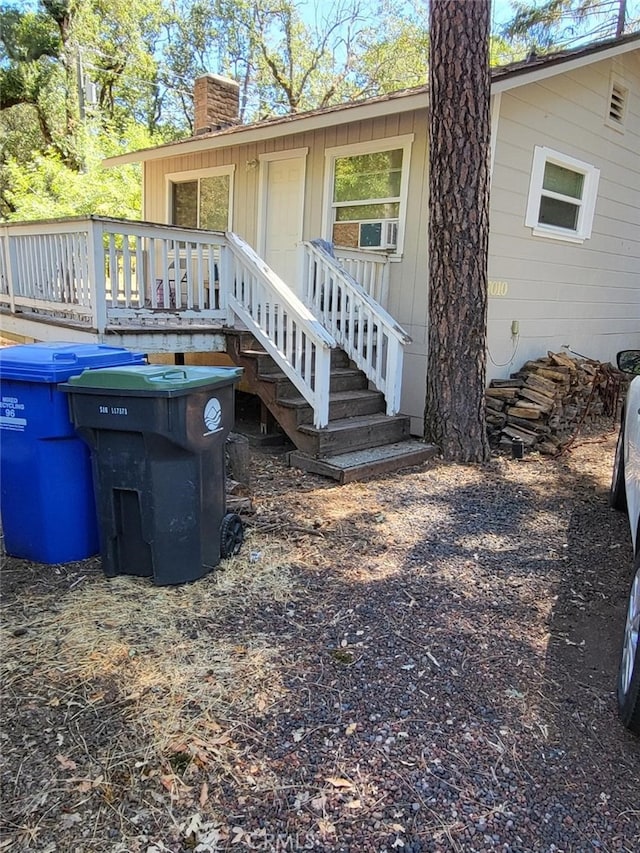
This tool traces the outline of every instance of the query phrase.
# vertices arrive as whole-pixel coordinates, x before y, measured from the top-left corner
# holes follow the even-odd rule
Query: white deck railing
[[[329,420],[329,401],[331,350],[337,343],[295,294],[265,263],[246,242],[230,231],[227,235],[229,251],[223,276],[228,283],[228,307],[257,339],[314,410],[314,425],[320,428],[326,426]],[[230,318],[229,325],[235,325]]]
[[[314,424],[319,428],[328,424],[331,350],[339,344],[386,398],[388,414],[399,411],[403,346],[409,339],[381,305],[388,293],[388,259],[376,253],[339,250],[338,262],[318,246],[303,244],[302,301],[294,292],[293,282],[285,284],[238,235],[102,217],[80,217],[68,219],[0,225],[0,308],[26,319],[75,325],[100,336],[109,331],[134,330],[165,331],[213,330],[236,326],[238,321],[251,331],[314,410]]]
[[[379,303],[375,301],[357,281],[320,245],[304,242],[303,300],[339,345],[365,374],[376,388],[384,393],[387,405],[387,414],[397,414],[400,409],[404,345],[412,340]]]
[[[218,277],[226,240],[224,234],[100,217],[83,217],[63,220],[10,224],[0,228],[0,304],[9,307],[12,312],[35,313],[52,319],[74,321],[103,333],[106,327],[123,324],[158,325],[179,319],[185,325],[225,319],[226,311]]]
[[[334,251],[336,258],[340,264],[364,289],[370,296],[386,310],[388,306],[389,284],[389,260],[387,255],[372,251],[335,247]]]

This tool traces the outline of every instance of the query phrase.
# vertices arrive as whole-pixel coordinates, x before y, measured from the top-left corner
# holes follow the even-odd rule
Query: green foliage
[[[3,187],[4,215],[6,219],[15,221],[94,214],[139,219],[141,215],[141,183],[139,166],[131,165],[105,171],[100,164],[104,157],[121,153],[121,149],[106,132],[86,138],[83,142],[86,169],[77,171],[66,166],[56,154],[36,154],[26,166],[10,156],[0,172]],[[155,143],[138,124],[131,123],[127,147],[145,147]]]
[[[96,85],[98,93],[97,114],[103,122],[121,127],[133,116],[151,131],[160,120],[159,62],[156,55],[159,49],[162,30],[171,17],[164,0],[87,0],[80,7],[74,31],[83,33],[78,54],[85,77]]]
[[[424,6],[419,0],[115,0],[40,0],[27,5],[18,0],[3,0],[0,17],[0,217],[14,219],[93,212],[123,215],[125,211],[140,212],[135,169],[103,172],[98,162],[107,154],[180,138],[192,132],[194,79],[210,71],[232,77],[240,83],[241,120],[248,121],[279,113],[295,112],[386,93],[426,83],[429,45]],[[541,7],[519,2],[508,40],[492,38],[491,61],[499,64],[523,57],[539,27],[551,38],[566,14],[587,14],[599,6],[615,6],[619,0],[544,0]]]
[[[0,7],[0,103],[3,109],[21,103],[37,103],[38,93],[54,72],[55,64],[51,60],[59,57],[61,46],[59,34],[54,22],[44,14],[21,13],[11,7]]]
[[[61,44],[58,31],[52,19],[45,15],[30,12],[22,13],[13,8],[2,6],[0,10],[0,38],[5,48],[7,60],[15,62],[34,62],[43,56],[58,57]]]
[[[519,38],[527,41],[529,48],[543,51],[582,39],[590,39],[611,37],[624,32],[628,23],[625,19],[626,4],[624,0],[545,0],[541,3],[517,1],[512,4],[515,12],[513,19],[505,27],[504,34],[508,39]]]
[[[161,141],[157,49],[162,24],[170,17],[163,0],[42,0],[36,13],[8,4],[0,8],[0,137],[4,140],[0,152],[0,217],[14,220],[91,213],[140,216],[140,180],[136,166],[119,171],[104,171],[100,164],[102,157]],[[85,103],[81,96],[87,79],[97,85],[97,104]]]
[[[493,34],[490,38],[490,66],[501,66],[524,59],[528,51],[526,42],[523,38],[515,37],[509,40]]]
[[[383,94],[409,87],[418,86],[426,84],[428,75],[429,37],[425,24],[418,20],[397,19],[390,22],[382,37],[373,27],[368,35],[370,43],[358,61],[358,74],[364,94],[369,95]]]

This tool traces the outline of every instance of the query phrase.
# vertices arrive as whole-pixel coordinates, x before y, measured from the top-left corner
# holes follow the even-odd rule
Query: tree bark
[[[486,374],[487,263],[489,228],[490,92],[489,51],[490,0],[431,0],[430,10],[429,125],[429,299],[427,388],[425,412],[425,437],[440,447],[445,459],[463,462],[482,462],[490,458],[484,416],[484,397]]]

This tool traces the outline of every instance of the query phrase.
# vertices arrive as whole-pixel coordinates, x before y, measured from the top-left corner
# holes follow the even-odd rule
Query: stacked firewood
[[[619,385],[619,374],[613,366],[589,359],[573,358],[563,353],[549,352],[547,356],[527,363],[509,379],[492,381],[486,392],[486,418],[489,440],[492,447],[511,451],[514,442],[522,442],[525,449],[533,449],[546,454],[556,454],[567,443],[579,425],[588,419],[593,419],[605,414],[612,414],[612,394],[616,396]]]

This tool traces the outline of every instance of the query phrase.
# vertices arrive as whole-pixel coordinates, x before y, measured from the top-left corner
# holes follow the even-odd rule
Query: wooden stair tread
[[[297,450],[289,452],[289,465],[332,478],[342,484],[359,480],[371,476],[383,474],[421,464],[437,455],[438,447],[413,439],[403,441],[375,447],[338,454],[320,459],[313,458]]]
[[[282,371],[274,370],[275,371],[261,372],[258,374],[258,378],[263,381],[275,382],[288,379],[287,375]],[[346,367],[331,367],[331,375],[358,375],[362,373],[358,368]]]
[[[400,415],[389,416],[384,413],[377,413],[375,414],[365,415],[339,419],[330,422],[327,426],[320,429],[308,424],[303,424],[298,427],[299,430],[308,434],[339,432],[345,430],[358,430],[367,427],[373,427],[394,422],[398,422],[409,421],[408,416]]]
[[[377,397],[383,400],[383,395],[380,391],[365,389],[331,392],[329,396],[330,405],[333,402],[347,402],[360,400],[368,398]],[[301,395],[295,397],[279,398],[278,403],[290,408],[305,407],[309,407],[309,403]],[[352,421],[352,418],[347,419]]]

